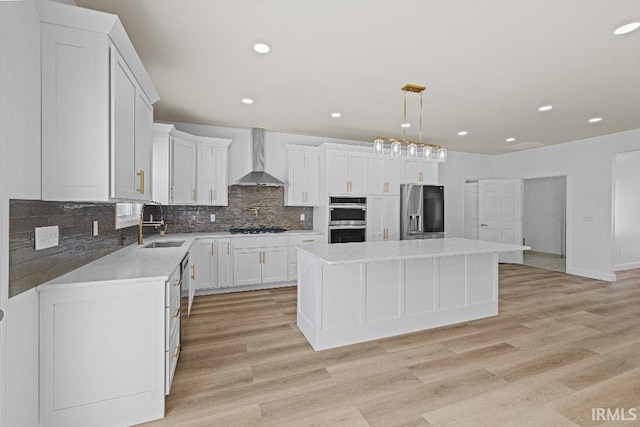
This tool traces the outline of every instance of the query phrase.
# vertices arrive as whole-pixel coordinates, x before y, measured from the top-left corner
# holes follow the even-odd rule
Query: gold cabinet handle
[[[135,190],[137,191],[141,194],[144,194],[145,192],[145,178],[144,170],[141,170],[135,174],[139,177],[139,188]]]
[[[307,239],[309,240],[303,240],[303,243],[308,243],[316,241],[313,239]]]
[[[346,190],[348,193],[349,189],[349,181],[346,181]]]
[[[230,253],[230,243],[228,242],[226,243],[227,251],[227,255],[231,254]]]
[[[179,278],[178,281],[177,279],[173,285],[175,287],[180,287],[182,281]]]
[[[178,359],[181,352],[181,344],[178,344],[176,347],[175,351],[173,355],[173,358]]]
[[[195,202],[197,199],[197,191],[196,189],[192,189],[192,197]]]
[[[191,265],[191,279],[194,280],[195,280],[195,267],[196,267],[195,263]]]
[[[177,307],[179,308],[176,308],[174,315],[171,317],[175,318],[179,318],[181,313],[181,307]]]
[[[211,243],[211,256],[214,256],[215,255],[214,250],[214,243]]]
[[[262,252],[257,253],[259,254],[259,263],[262,264]]]
[[[487,224],[480,224],[481,227],[486,227],[489,225]]]
[[[264,252],[262,252],[262,256],[263,264],[267,263],[266,262],[266,253]]]

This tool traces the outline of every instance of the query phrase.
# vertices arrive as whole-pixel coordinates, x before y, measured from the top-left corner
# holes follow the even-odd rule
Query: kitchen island
[[[297,325],[315,350],[320,350],[498,315],[498,253],[526,250],[531,247],[457,238],[335,244],[320,244],[298,249]]]

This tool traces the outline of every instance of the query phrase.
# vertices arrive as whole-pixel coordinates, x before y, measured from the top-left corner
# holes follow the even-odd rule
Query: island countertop
[[[333,244],[318,244],[297,249],[320,259],[327,264],[343,264],[412,259],[475,254],[501,252],[510,252],[532,249],[528,246],[524,246],[460,238],[445,238],[441,239],[411,240]]]

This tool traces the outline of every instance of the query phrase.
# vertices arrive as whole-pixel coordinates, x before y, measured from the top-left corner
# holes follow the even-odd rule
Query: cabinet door
[[[385,221],[385,198],[380,196],[378,197],[369,197],[367,209],[368,217],[367,221],[368,237],[368,241],[378,241],[384,239]]]
[[[232,276],[232,266],[231,243],[231,239],[218,239],[217,244],[217,287],[229,287],[233,285]]]
[[[386,184],[387,182],[385,194],[390,195],[400,195],[400,189],[402,170],[402,164],[400,159],[396,158],[385,158]]]
[[[339,194],[344,194],[349,192],[349,157],[348,153],[336,152],[327,154],[327,169],[326,174],[327,190],[330,195]]]
[[[288,247],[277,247],[275,248],[262,248],[262,283],[282,282],[287,281],[288,271]]]
[[[221,206],[228,206],[227,174],[228,154],[227,148],[219,148],[215,147],[213,151],[213,172],[212,195],[212,205]]]
[[[305,170],[305,153],[301,152],[289,152],[289,172],[288,205],[299,206],[304,204],[305,200],[304,193],[306,190],[305,182],[307,174]]]
[[[144,94],[139,87],[136,96],[135,144],[135,164],[136,184],[135,188],[138,200],[152,200],[152,190],[151,185],[152,181],[151,152],[153,133],[153,106]]]
[[[399,221],[400,223],[400,208],[399,197],[385,197],[384,202],[384,227],[386,230],[386,240],[399,240],[400,228]]]
[[[370,194],[377,195],[382,195],[386,193],[386,186],[385,159],[386,158],[375,156],[370,159],[369,166],[369,184]]]
[[[42,200],[80,201],[85,200],[107,200],[110,194],[109,189],[109,52],[107,38],[98,33],[43,23],[41,28],[42,52],[42,158],[47,160],[42,162]]]
[[[305,205],[310,206],[315,206],[319,205],[319,156],[315,153],[307,153],[305,157],[305,181],[306,201]]]
[[[423,160],[421,163],[421,170],[422,174],[421,177],[423,178],[422,183],[426,185],[438,185],[438,167],[439,163],[436,161],[429,161]]]
[[[194,263],[195,267],[195,289],[197,290],[215,288],[216,254],[216,241],[212,239],[204,239],[202,240],[198,240],[196,244],[195,259]]]
[[[135,165],[135,128],[136,106],[136,88],[137,84],[127,65],[114,47],[111,47],[111,138],[111,197],[123,199],[137,199],[139,194],[136,190],[137,183]]]
[[[195,172],[196,148],[194,143],[177,138],[173,138],[173,150],[171,170],[172,170],[171,192],[170,196],[172,204],[194,204],[196,194],[195,189]]]
[[[402,159],[402,183],[420,183],[419,177],[421,170],[420,166],[417,159]]]
[[[213,147],[208,145],[199,145],[197,146],[196,163],[196,204],[201,205],[210,205],[213,201],[213,188],[214,166],[214,160]]]
[[[253,249],[234,249],[233,269],[234,271],[234,286],[239,286],[259,284],[261,283],[262,271],[262,249],[251,248]]]
[[[368,156],[352,154],[350,157],[349,167],[350,181],[350,193],[359,194],[367,195]]]

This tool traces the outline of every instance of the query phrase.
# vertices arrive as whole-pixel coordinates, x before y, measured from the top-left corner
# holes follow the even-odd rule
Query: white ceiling
[[[245,128],[262,127],[270,131],[356,140],[372,140],[376,136],[401,137],[403,85],[409,83],[424,85],[424,139],[456,151],[493,154],[507,152],[505,138],[516,137],[515,143],[533,141],[547,145],[640,128],[640,30],[618,37],[611,32],[621,24],[640,19],[640,0],[387,0],[76,0],[77,5],[118,14],[162,98],[155,106],[156,120]],[[408,94],[408,112],[411,125],[406,138],[418,139],[418,95]],[[267,42],[273,50],[265,56],[251,50],[255,42]],[[553,110],[539,113],[538,106],[553,104]],[[600,123],[588,124],[588,118],[604,117]],[[343,113],[339,120],[329,117],[334,110]],[[256,100],[251,106],[240,102],[246,97]],[[469,131],[466,137],[456,135],[461,130]]]

